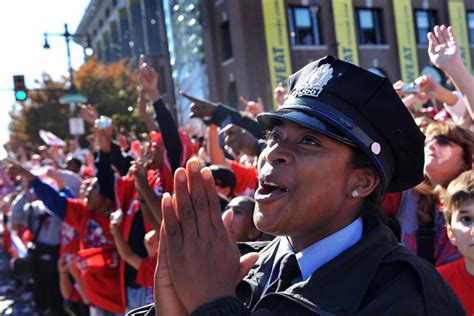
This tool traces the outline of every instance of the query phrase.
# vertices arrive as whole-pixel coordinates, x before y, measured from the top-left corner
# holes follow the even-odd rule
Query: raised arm
[[[134,268],[138,270],[143,260],[144,259],[134,253],[129,246],[122,235],[120,227],[122,222],[123,217],[123,213],[119,217],[118,213],[117,216],[115,212],[122,212],[121,210],[118,210],[111,214],[110,227],[110,232],[114,239],[115,245],[119,254],[122,259]]]
[[[212,164],[229,166],[230,165],[228,161],[225,157],[224,153],[221,147],[220,146],[218,132],[218,128],[215,124],[210,124],[208,130],[208,148],[210,159],[210,163]]]
[[[115,197],[114,188],[114,174],[113,170],[111,166],[111,149],[103,144],[109,144],[110,147],[109,136],[110,130],[98,130],[97,135],[101,148],[95,163],[97,172],[96,171],[96,175],[99,186],[100,193],[104,196],[110,198],[113,202]]]
[[[443,70],[450,77],[456,88],[462,95],[468,112],[471,116],[471,118],[474,118],[474,76],[471,75],[462,60],[459,46],[455,39],[452,27],[442,25],[434,27],[434,32],[429,32],[427,36],[429,41],[428,53],[432,63]]]
[[[158,127],[156,123],[151,117],[147,111],[147,105],[148,101],[146,97],[143,89],[139,88],[137,90],[138,99],[137,97],[137,102],[140,115],[142,118],[149,132],[150,131],[157,131]]]
[[[144,219],[154,230],[159,229],[161,224],[162,219],[161,208],[161,196],[158,196],[153,190],[147,181],[146,172],[143,166],[139,162],[135,162],[135,163],[130,170],[130,174],[134,176],[135,180],[134,179],[135,186],[139,194],[138,200],[140,204],[140,208],[142,211]]]
[[[174,122],[172,115],[165,105],[158,89],[158,73],[146,64],[142,62],[140,65],[140,85],[148,99],[152,101],[155,112],[155,118],[158,126],[161,132],[161,134],[171,167],[173,172],[178,168],[181,162],[182,145],[178,130]],[[140,61],[144,61],[142,57]]]
[[[242,114],[236,110],[223,104],[217,104],[206,100],[202,100],[191,96],[183,92],[179,93],[191,101],[192,101],[191,108],[191,112],[190,116],[203,119],[210,118],[207,122],[209,124],[215,124],[222,128],[223,128],[229,124],[234,124],[248,131],[258,139],[263,139],[265,136],[265,130],[258,122]]]

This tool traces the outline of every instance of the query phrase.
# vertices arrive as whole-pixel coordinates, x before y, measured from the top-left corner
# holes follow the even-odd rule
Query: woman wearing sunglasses
[[[414,253],[426,259],[437,266],[454,260],[460,256],[455,247],[451,245],[446,235],[445,222],[440,211],[441,207],[440,197],[451,181],[464,171],[471,169],[474,137],[472,132],[450,122],[434,122],[429,125],[425,132],[426,136],[424,149],[425,153],[425,159],[424,168],[425,180],[415,188],[403,193],[400,201],[400,205],[398,209],[397,218],[401,226],[401,242]]]

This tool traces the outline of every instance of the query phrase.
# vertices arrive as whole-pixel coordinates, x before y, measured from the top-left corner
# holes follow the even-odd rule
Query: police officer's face
[[[347,192],[350,192],[350,180],[353,170],[350,166],[351,150],[349,146],[318,133],[290,122],[284,122],[272,130],[266,147],[260,156],[258,162],[259,186],[255,196],[257,203],[254,215],[254,222],[259,230],[276,235],[286,235],[292,237],[293,241],[298,240],[299,245],[307,246],[352,222],[354,213],[347,211]]]

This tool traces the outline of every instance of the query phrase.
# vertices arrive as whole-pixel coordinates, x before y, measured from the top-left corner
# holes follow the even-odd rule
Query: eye
[[[460,219],[460,221],[463,225],[468,226],[470,226],[472,223],[472,217],[468,216],[462,216]]]
[[[277,142],[281,140],[281,136],[274,130],[267,132],[266,137],[267,143],[273,142]]]
[[[312,136],[308,135],[307,135],[303,137],[300,143],[306,145],[321,146],[321,145],[320,141],[316,138]]]

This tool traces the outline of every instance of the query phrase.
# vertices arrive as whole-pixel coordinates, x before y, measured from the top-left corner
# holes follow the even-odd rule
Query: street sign
[[[85,128],[84,121],[82,118],[78,117],[74,117],[69,119],[69,130],[71,135],[77,136],[85,134]]]
[[[83,95],[79,94],[67,94],[63,96],[62,95],[59,99],[59,101],[61,104],[78,103],[76,102],[85,103],[87,102],[87,97]]]

